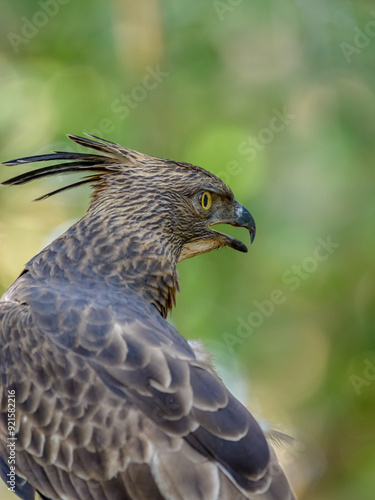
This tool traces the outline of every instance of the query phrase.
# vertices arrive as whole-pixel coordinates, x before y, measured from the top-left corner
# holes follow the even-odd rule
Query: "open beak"
[[[244,206],[237,202],[235,202],[235,206],[234,215],[232,219],[216,222],[210,226],[218,224],[227,224],[238,227],[242,227],[248,229],[250,236],[250,240],[252,244],[255,237],[256,229],[255,222],[251,214]],[[234,249],[243,252],[248,252],[247,246],[240,241],[233,237],[223,233],[219,233],[224,241],[224,244]]]

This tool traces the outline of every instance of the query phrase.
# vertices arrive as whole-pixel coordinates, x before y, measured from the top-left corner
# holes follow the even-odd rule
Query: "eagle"
[[[67,135],[72,141],[94,152],[68,152],[60,151],[8,161],[4,165],[12,166],[51,160],[59,162],[13,177],[2,184],[19,185],[53,175],[76,173],[86,174],[80,180],[49,193],[40,199],[85,183],[92,183],[91,203],[84,216],[28,262],[19,276],[0,299],[0,474],[10,490],[24,500],[40,497],[45,500],[290,500],[295,498],[268,438],[247,408],[232,395],[214,369],[211,356],[199,342],[187,340],[165,319],[175,303],[179,282],[176,267],[179,261],[226,246],[245,253],[248,249],[242,242],[213,228],[217,223],[247,228],[253,242],[256,224],[249,211],[235,199],[231,189],[217,176],[195,165],[146,155],[94,136],[82,137]],[[15,466],[9,459],[12,446]]]

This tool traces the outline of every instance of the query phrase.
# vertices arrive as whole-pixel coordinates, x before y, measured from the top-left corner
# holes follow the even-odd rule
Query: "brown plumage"
[[[232,237],[213,230],[211,226],[222,223],[246,227],[254,238],[255,225],[250,213],[234,199],[232,191],[218,178],[200,167],[141,154],[107,141],[68,136],[78,144],[97,150],[100,154],[58,152],[6,162],[10,165],[57,159],[63,162],[14,177],[2,184],[16,185],[51,175],[75,172],[89,173],[83,180],[47,195],[87,182],[94,183],[90,207],[84,217],[32,259],[0,301],[0,463],[3,479],[7,480],[7,403],[8,391],[16,391],[16,494],[25,500],[32,500],[37,490],[45,499],[142,500],[239,500],[244,499],[285,500],[294,498],[272,450],[259,426],[245,407],[231,395],[215,372],[208,356],[199,344],[187,342],[165,319],[173,305],[179,287],[176,266],[179,261],[224,246],[247,252],[244,244]]]

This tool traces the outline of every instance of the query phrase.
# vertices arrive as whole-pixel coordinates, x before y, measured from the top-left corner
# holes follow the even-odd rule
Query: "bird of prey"
[[[53,160],[60,162],[13,177],[2,184],[17,185],[56,174],[89,173],[81,180],[44,196],[84,183],[93,183],[90,207],[81,219],[29,261],[20,275],[0,299],[0,467],[3,480],[22,500],[32,500],[39,494],[42,499],[65,500],[290,500],[294,497],[273,450],[257,422],[246,408],[231,394],[213,368],[210,356],[198,342],[188,342],[165,320],[174,303],[179,284],[176,266],[182,260],[225,246],[244,252],[247,246],[235,238],[214,230],[214,224],[227,224],[247,228],[253,240],[255,233],[255,223],[249,211],[236,201],[230,188],[212,173],[191,164],[152,157],[95,137],[67,136],[80,145],[92,149],[94,153],[56,152],[9,161],[5,166]],[[10,469],[10,444],[15,445],[15,467]],[[9,401],[14,399],[15,413],[10,413]]]

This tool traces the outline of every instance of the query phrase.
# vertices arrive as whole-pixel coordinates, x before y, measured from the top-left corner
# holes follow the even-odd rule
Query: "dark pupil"
[[[204,207],[206,207],[208,203],[208,197],[206,193],[203,197],[203,203]]]

